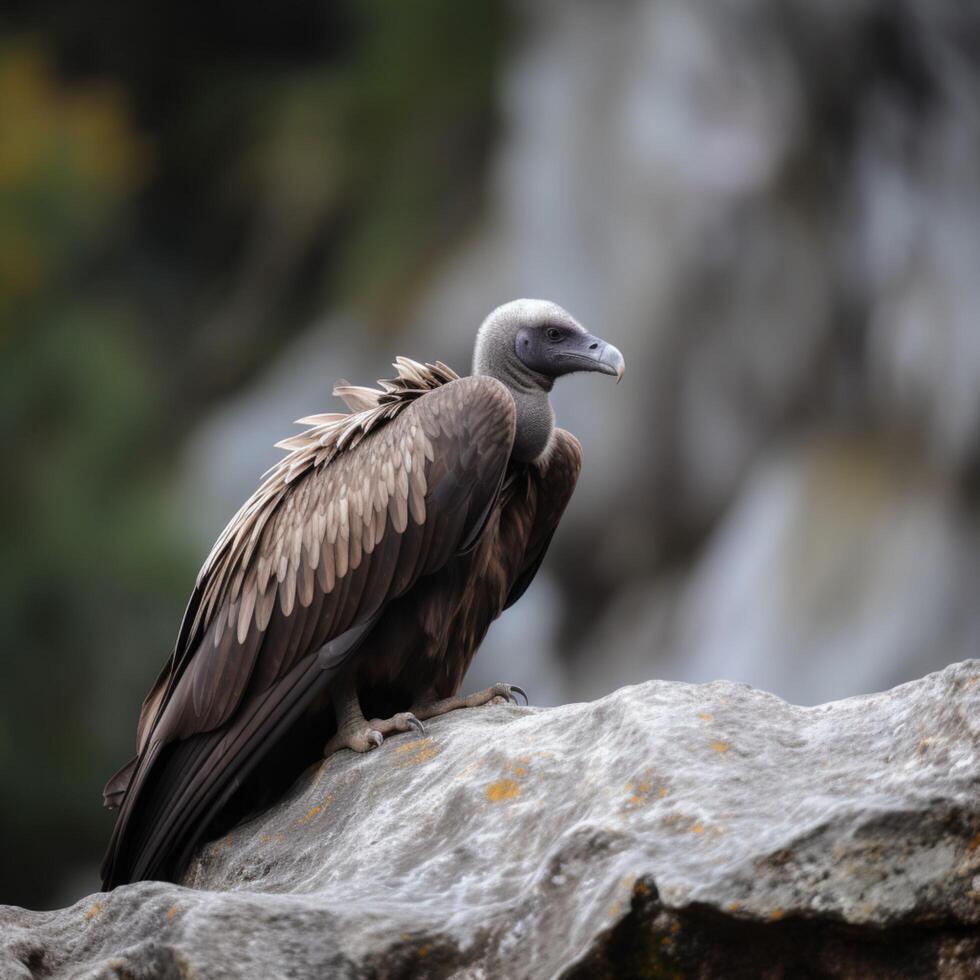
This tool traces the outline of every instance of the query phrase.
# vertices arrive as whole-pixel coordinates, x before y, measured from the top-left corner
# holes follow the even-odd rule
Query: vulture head
[[[554,424],[554,416],[547,396],[557,377],[576,372],[595,372],[622,378],[625,368],[624,357],[616,347],[589,333],[566,310],[551,301],[532,299],[518,299],[498,307],[486,318],[478,332],[475,348],[473,374],[495,377],[509,388],[517,406],[517,431],[513,456],[520,461],[535,460],[546,449]]]

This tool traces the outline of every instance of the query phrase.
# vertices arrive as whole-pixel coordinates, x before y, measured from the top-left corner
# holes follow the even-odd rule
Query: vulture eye
[[[558,329],[553,327],[548,329],[546,333],[549,340],[556,341],[562,338],[562,332]]]

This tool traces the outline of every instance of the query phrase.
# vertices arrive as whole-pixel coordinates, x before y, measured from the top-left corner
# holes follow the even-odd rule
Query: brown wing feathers
[[[499,488],[514,438],[513,399],[499,383],[485,378],[458,379],[445,365],[421,365],[399,358],[399,377],[376,391],[343,386],[337,391],[356,411],[351,415],[311,416],[308,430],[286,442],[289,451],[220,537],[200,574],[168,672],[158,680],[141,716],[138,760],[127,791],[125,770],[107,786],[107,800],[123,802],[104,868],[106,887],[164,866],[167,855],[183,854],[204,828],[198,818],[211,811],[229,784],[241,775],[280,726],[305,706],[307,689],[323,684],[364,633],[340,642],[353,628],[370,622],[386,602],[407,590],[418,577],[445,564],[489,508]],[[340,643],[314,675],[300,664],[331,640]]]
[[[311,428],[278,444],[290,453],[269,471],[260,487],[238,512],[217,541],[201,570],[168,674],[168,695],[182,676],[188,655],[193,652],[199,677],[194,704],[201,728],[221,724],[241,693],[241,683],[256,651],[235,651],[232,636],[243,647],[252,625],[265,632],[277,603],[285,617],[291,616],[298,592],[301,606],[310,606],[313,592],[331,593],[350,567],[358,568],[365,550],[370,554],[391,518],[396,530],[404,530],[402,516],[410,507],[418,522],[424,519],[424,468],[419,461],[431,460],[432,448],[422,428],[415,424],[393,446],[391,437],[357,455],[357,467],[351,465],[351,451],[420,396],[459,377],[443,364],[424,365],[399,357],[397,380],[380,382],[382,391],[339,384],[334,391],[356,410],[353,414],[328,413],[299,420]],[[231,654],[236,662],[227,667],[232,687],[224,701],[205,701],[204,688],[213,691],[217,685],[208,681]],[[141,750],[157,718],[160,698],[155,698],[141,720]],[[411,492],[407,502],[391,501],[405,487]],[[217,652],[211,655],[199,640],[205,635]],[[414,471],[401,479],[405,466]],[[302,479],[314,473],[319,479]]]
[[[524,563],[508,594],[504,608],[509,608],[521,597],[537,573],[557,526],[574,490],[582,466],[582,448],[577,438],[565,430],[556,428],[546,454],[530,467],[528,474],[529,485],[533,488],[533,506],[524,509],[524,517],[531,522],[523,557]]]

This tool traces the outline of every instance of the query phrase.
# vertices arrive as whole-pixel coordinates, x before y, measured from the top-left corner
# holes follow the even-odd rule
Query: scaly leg
[[[398,713],[387,719],[365,719],[352,679],[346,677],[334,686],[332,694],[338,729],[326,744],[323,751],[324,758],[345,747],[357,752],[366,752],[381,745],[385,737],[402,732],[414,730],[422,735],[426,734],[422,719],[430,719],[461,708],[481,706],[490,703],[519,703],[516,695],[520,694],[528,702],[526,691],[516,685],[498,683],[484,690],[465,696],[455,696],[416,703],[410,711]]]
[[[414,729],[424,735],[424,729],[420,721],[409,712],[398,713],[389,719],[367,721],[362,712],[353,677],[347,675],[332,686],[331,696],[337,722],[337,731],[327,742],[323,750],[324,759],[343,748],[348,748],[356,752],[363,753],[380,746],[386,736]]]
[[[520,694],[528,704],[528,697],[525,691],[518,686],[505,683],[498,683],[484,690],[465,696],[456,696],[415,704],[412,709],[413,716],[421,720],[427,720],[461,708],[481,706],[490,703],[519,703],[515,695]]]

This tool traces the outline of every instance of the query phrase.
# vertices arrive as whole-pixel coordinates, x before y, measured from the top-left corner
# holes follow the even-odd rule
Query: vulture
[[[574,487],[581,467],[581,446],[574,436],[555,425],[549,394],[558,376],[589,371],[622,378],[625,365],[620,350],[591,334],[554,302],[521,299],[499,306],[477,332],[472,376],[460,376],[444,364],[396,359],[397,376],[374,389],[341,383],[335,390],[351,411],[301,418],[306,430],[277,444],[287,452],[223,530],[199,573],[171,655],[142,705],[137,731],[137,755],[105,785],[104,803],[119,810],[102,868],[103,890],[138,880],[179,880],[198,844],[273,801],[313,762],[340,749],[367,752],[395,733],[424,729],[422,721],[459,708],[516,700],[520,687],[502,683],[467,697],[457,694],[469,664],[493,620],[520,598],[537,572]]]

